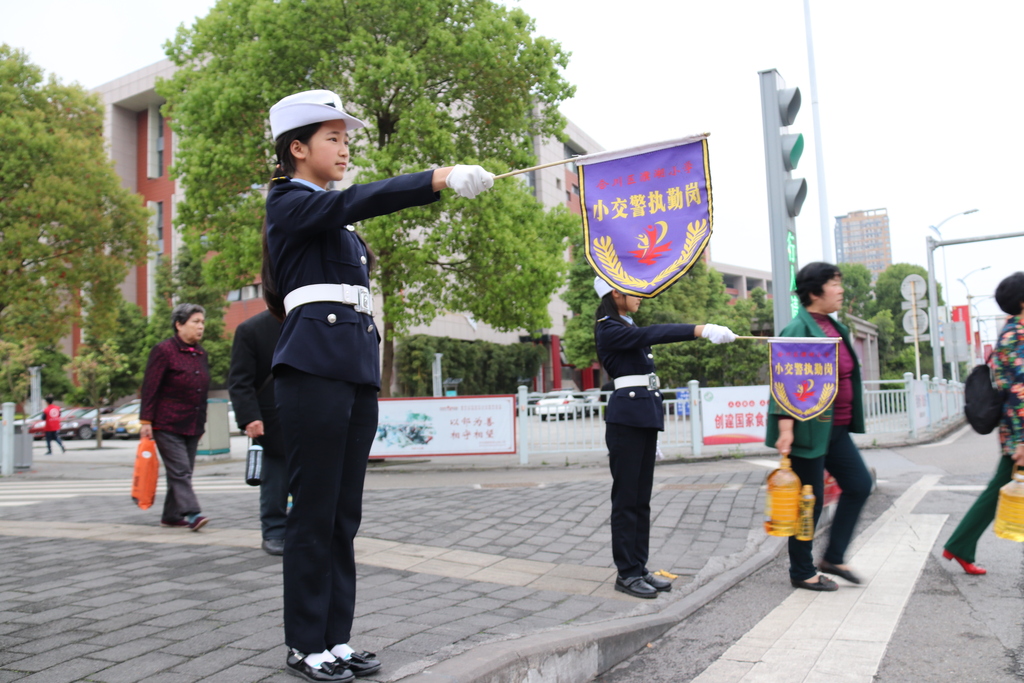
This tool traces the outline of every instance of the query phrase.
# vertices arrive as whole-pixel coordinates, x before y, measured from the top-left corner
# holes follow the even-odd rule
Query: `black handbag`
[[[247,452],[245,482],[251,486],[259,486],[262,481],[263,446],[251,442]]]
[[[980,434],[987,434],[993,431],[999,424],[1002,418],[1007,391],[998,389],[994,384],[991,367],[987,363],[976,365],[970,372],[965,381],[964,390],[965,403],[964,407],[965,417],[976,432]]]

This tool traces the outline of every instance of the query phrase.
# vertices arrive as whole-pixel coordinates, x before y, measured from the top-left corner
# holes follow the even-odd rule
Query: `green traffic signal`
[[[786,170],[791,171],[796,168],[803,152],[804,148],[804,139],[802,134],[789,134],[781,136],[782,140],[783,162]]]

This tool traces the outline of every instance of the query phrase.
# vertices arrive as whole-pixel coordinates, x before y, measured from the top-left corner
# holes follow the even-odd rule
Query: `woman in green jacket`
[[[806,421],[797,421],[782,410],[773,399],[770,404],[766,443],[791,459],[793,469],[803,484],[812,486],[815,496],[814,520],[816,527],[822,508],[825,469],[833,475],[842,490],[833,521],[828,548],[816,570],[812,557],[813,541],[800,541],[793,537],[789,538],[790,576],[793,587],[819,591],[833,591],[838,589],[837,583],[817,571],[838,576],[853,583],[861,582],[843,561],[861,511],[872,487],[872,478],[849,434],[865,432],[860,371],[859,364],[850,344],[848,328],[829,316],[841,309],[843,301],[842,274],[835,265],[816,262],[805,265],[796,276],[796,291],[803,307],[780,335],[784,337],[840,337],[843,341],[838,346],[838,386],[832,406],[820,416]]]

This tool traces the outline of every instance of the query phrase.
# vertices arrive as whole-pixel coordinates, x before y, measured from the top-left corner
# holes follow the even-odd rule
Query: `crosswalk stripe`
[[[30,481],[0,482],[0,507],[8,507],[34,505],[49,500],[78,497],[121,496],[131,497],[132,480],[120,480],[62,481]],[[220,479],[215,480],[193,479],[193,489],[199,492],[258,492],[260,488],[247,485],[243,481]],[[158,494],[166,494],[166,483],[162,477],[158,482],[156,490]]]
[[[910,514],[918,502],[939,480],[939,475],[926,475],[913,485],[859,537],[851,549],[851,562],[865,581],[861,588],[843,584],[837,593],[820,593],[798,590],[749,631],[696,679],[693,683],[752,683],[756,681],[805,681],[838,680],[870,683],[874,678],[889,641],[947,516],[930,514]]]

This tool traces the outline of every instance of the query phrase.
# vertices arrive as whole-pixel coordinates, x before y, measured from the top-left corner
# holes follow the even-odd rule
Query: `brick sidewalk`
[[[374,681],[397,681],[480,645],[548,631],[553,639],[569,627],[659,613],[717,575],[747,559],[765,541],[760,526],[764,469],[686,477],[687,466],[676,466],[655,481],[651,568],[680,573],[676,590],[653,601],[637,600],[613,591],[608,520],[608,482],[592,480],[538,485],[455,486],[367,490],[357,553],[360,578],[353,646],[378,652],[385,665]],[[204,492],[203,488],[228,478],[198,476],[196,481],[204,511],[214,521],[202,533],[157,528],[162,495],[148,512],[133,507],[125,494],[76,495],[27,505],[6,496],[28,484],[45,490],[46,480],[0,481],[0,681],[59,683],[69,681],[175,683],[295,680],[283,672],[280,560],[259,551],[257,490],[230,486]],[[230,463],[219,469],[238,472],[231,480],[240,482],[242,463]]]

